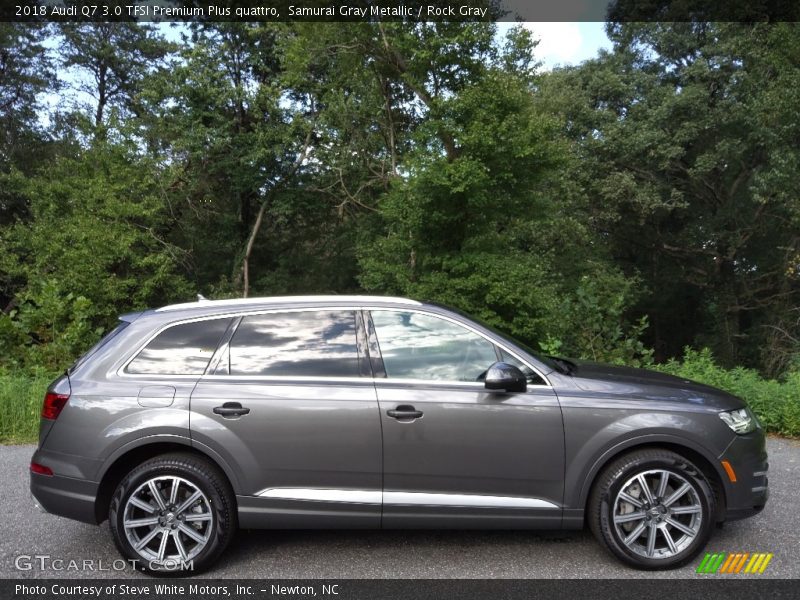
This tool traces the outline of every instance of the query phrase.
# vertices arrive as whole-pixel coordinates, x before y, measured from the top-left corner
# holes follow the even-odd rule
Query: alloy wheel
[[[640,556],[651,559],[661,559],[673,557],[685,550],[699,534],[703,519],[703,509],[697,490],[686,478],[672,471],[661,469],[654,469],[641,472],[627,480],[617,493],[612,512],[615,531],[622,543],[631,551]]]
[[[156,566],[169,566],[192,560],[206,547],[211,537],[214,521],[210,503],[205,494],[194,484],[186,479],[175,476],[164,476],[149,479],[137,487],[126,501],[123,516],[123,526],[127,540],[136,553],[150,564]]]

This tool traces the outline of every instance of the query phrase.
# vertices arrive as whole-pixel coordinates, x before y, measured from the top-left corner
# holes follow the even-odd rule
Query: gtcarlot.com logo
[[[160,562],[152,561],[147,563],[134,559],[117,559],[111,562],[92,559],[69,559],[54,557],[47,555],[41,554],[39,555],[19,555],[15,557],[14,564],[16,569],[20,571],[123,571],[128,569],[143,570],[145,563],[151,570],[166,571],[194,571],[193,559],[188,561],[168,559]]]
[[[759,574],[764,573],[769,563],[773,557],[773,553],[749,553],[745,552],[733,553],[719,552],[721,553],[706,553],[696,571],[699,574]]]

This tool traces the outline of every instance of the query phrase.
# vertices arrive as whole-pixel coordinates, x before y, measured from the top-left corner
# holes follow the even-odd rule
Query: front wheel
[[[688,562],[702,550],[712,533],[716,508],[715,499],[708,481],[701,471],[687,459],[671,451],[655,449],[633,451],[610,464],[599,476],[589,500],[589,525],[597,539],[623,562],[635,568],[650,570],[676,568]]]
[[[136,467],[118,486],[112,498],[109,513],[109,519],[112,536],[119,551],[139,569],[155,574],[182,574],[202,571],[211,565],[219,556],[232,538],[236,525],[236,511],[233,496],[222,473],[212,464],[191,454],[170,454],[156,457]]]

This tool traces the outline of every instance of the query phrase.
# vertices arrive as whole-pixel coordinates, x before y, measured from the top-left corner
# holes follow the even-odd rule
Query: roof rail
[[[411,305],[422,305],[419,301],[398,297],[359,295],[321,295],[287,296],[244,298],[217,300],[208,300],[198,294],[197,302],[192,302],[169,305],[156,309],[156,312],[160,312],[205,307],[219,306],[270,305],[295,303],[338,302],[368,303],[381,302]]]

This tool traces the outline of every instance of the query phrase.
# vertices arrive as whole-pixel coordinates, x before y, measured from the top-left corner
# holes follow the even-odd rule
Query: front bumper
[[[766,448],[766,440],[763,430],[759,429],[749,434],[736,436],[720,457],[720,460],[727,460],[734,469],[737,481],[732,483],[729,478],[724,478],[726,497],[725,520],[736,520],[755,515],[762,511],[769,497],[768,476],[768,470],[769,466]]]

